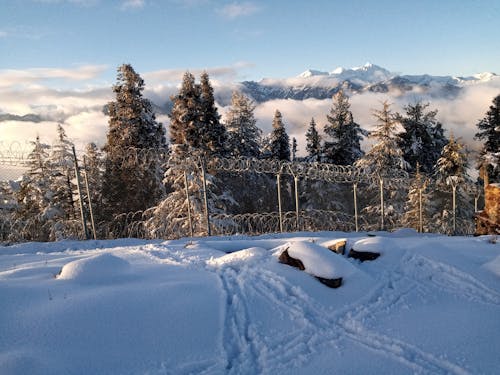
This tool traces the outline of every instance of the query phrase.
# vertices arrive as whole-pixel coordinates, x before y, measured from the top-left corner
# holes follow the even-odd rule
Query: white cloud
[[[8,33],[5,31],[0,30],[0,38],[3,38],[8,36]]]
[[[120,9],[125,10],[142,9],[145,5],[145,0],[126,0],[124,1],[123,1],[120,7]]]
[[[260,10],[260,7],[254,3],[250,2],[236,2],[226,5],[218,10],[218,13],[223,16],[230,19],[234,19],[239,17],[248,16],[254,14]]]
[[[197,77],[203,72],[206,71],[209,75],[211,79],[216,79],[226,81],[235,81],[238,77],[240,70],[253,66],[253,63],[243,62],[238,62],[230,66],[213,67],[209,68],[179,69],[167,69],[143,73],[141,76],[149,83],[157,84],[160,83],[168,83],[175,84],[182,81],[182,77],[187,70]]]
[[[103,65],[86,65],[75,68],[66,69],[58,68],[34,68],[22,70],[10,69],[4,69],[0,70],[0,87],[11,87],[15,85],[31,85],[43,81],[51,79],[62,79],[72,81],[80,81],[89,80],[97,77],[107,69],[107,66]]]

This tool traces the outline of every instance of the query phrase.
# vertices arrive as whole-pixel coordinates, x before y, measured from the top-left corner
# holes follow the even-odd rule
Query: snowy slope
[[[390,234],[381,232],[369,237],[366,233],[347,234],[331,232],[166,241],[126,240],[19,244],[0,248],[0,374],[389,374],[496,374],[500,366],[498,349],[500,342],[500,243],[491,243],[491,237],[472,238],[419,235],[412,231],[405,230]],[[339,238],[347,238],[347,247],[362,251],[379,251],[382,255],[376,261],[362,263],[328,251],[326,247]],[[285,248],[292,254],[303,259],[307,273],[279,263],[277,257]],[[343,276],[343,285],[337,289],[329,289],[310,275],[320,272],[325,276]]]

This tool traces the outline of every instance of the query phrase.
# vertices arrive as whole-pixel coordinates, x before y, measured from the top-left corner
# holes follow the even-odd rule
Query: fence
[[[293,162],[282,162],[275,160],[215,158],[211,159],[191,158],[175,161],[168,159],[168,151],[148,150],[144,151],[130,150],[123,159],[124,164],[142,166],[145,160],[150,160],[153,153],[160,158],[165,168],[184,175],[185,185],[181,193],[187,203],[183,216],[177,218],[176,222],[167,223],[167,230],[151,232],[148,223],[154,213],[154,209],[117,215],[112,222],[94,222],[94,214],[88,198],[97,187],[88,186],[87,174],[92,172],[75,156],[76,165],[75,174],[79,183],[81,227],[73,225],[75,238],[89,238],[92,233],[95,238],[135,237],[146,238],[154,237],[173,238],[182,236],[207,235],[256,234],[295,231],[309,231],[326,230],[351,231],[391,230],[405,225],[402,220],[403,213],[395,208],[395,191],[399,190],[404,197],[408,193],[410,176],[404,171],[393,174],[377,175],[364,168],[317,163]],[[222,176],[220,183],[224,186],[228,179],[237,176],[242,179],[251,175],[264,175],[262,197],[268,203],[249,212],[228,211],[220,212],[210,211],[207,182],[207,176]],[[440,221],[439,227],[425,218],[423,201],[424,187],[419,188],[418,219],[411,225],[420,231],[433,231],[451,234],[470,234],[474,232],[473,214],[464,219],[456,216],[463,205],[474,206],[476,212],[480,196],[480,190],[466,189],[468,196],[465,200],[457,200],[458,180],[452,179],[448,191],[437,192],[445,196],[444,203],[451,207]],[[0,165],[16,167],[21,171],[26,168],[24,152],[20,144],[0,154]],[[194,192],[187,188],[187,174],[200,180],[200,189]],[[195,201],[200,202],[203,209],[195,212]],[[399,199],[400,206],[404,203]]]

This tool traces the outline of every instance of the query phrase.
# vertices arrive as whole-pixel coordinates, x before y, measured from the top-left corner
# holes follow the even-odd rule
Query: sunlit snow
[[[221,237],[163,241],[121,240],[16,244],[0,247],[0,374],[414,374],[496,374],[500,366],[500,245],[494,237],[449,237],[438,235],[420,235],[410,229],[392,233],[303,233],[249,237]],[[341,239],[347,240],[346,250],[381,252],[381,257],[371,262],[362,262],[329,251],[326,247]],[[277,256],[285,249],[305,263],[305,272],[280,263]],[[329,289],[311,275],[343,278],[342,287]]]

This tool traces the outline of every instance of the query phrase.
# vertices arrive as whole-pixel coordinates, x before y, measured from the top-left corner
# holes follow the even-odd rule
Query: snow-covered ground
[[[498,374],[500,370],[500,242],[494,244],[491,237],[449,237],[434,235],[419,235],[408,229],[389,234],[343,233],[331,232],[163,241],[124,240],[17,244],[0,248],[0,374],[365,374]],[[347,238],[347,247],[362,251],[378,251],[383,254],[376,260],[364,263],[324,250],[338,238]],[[280,263],[277,258],[284,249],[303,260],[305,272]],[[343,277],[343,286],[331,290],[309,274],[327,277]]]

